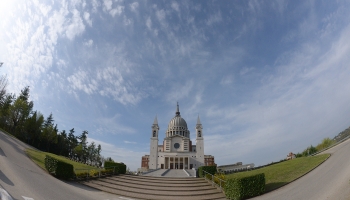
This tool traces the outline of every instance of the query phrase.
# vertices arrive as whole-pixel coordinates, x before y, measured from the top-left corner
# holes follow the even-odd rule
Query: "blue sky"
[[[9,81],[8,92],[17,93],[26,86],[30,86],[34,109],[40,111],[46,118],[51,112],[60,130],[75,128],[77,135],[87,129],[90,142],[94,141],[102,145],[102,155],[126,163],[133,171],[140,167],[142,155],[148,154],[152,123],[157,114],[160,128],[159,144],[163,141],[168,123],[175,114],[176,102],[179,102],[181,115],[187,122],[193,142],[196,119],[199,114],[204,128],[205,154],[214,155],[216,163],[220,165],[240,162],[261,165],[282,159],[290,152],[300,152],[308,146],[318,144],[324,137],[332,137],[350,126],[350,77],[350,18],[348,1],[149,1],[82,0],[66,1],[38,1],[2,0],[0,4],[0,61],[4,63],[0,74],[7,74]]]

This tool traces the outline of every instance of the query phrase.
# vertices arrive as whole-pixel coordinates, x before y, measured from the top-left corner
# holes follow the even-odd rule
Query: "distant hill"
[[[341,132],[332,139],[337,142],[338,142],[347,137],[350,136],[350,127]]]

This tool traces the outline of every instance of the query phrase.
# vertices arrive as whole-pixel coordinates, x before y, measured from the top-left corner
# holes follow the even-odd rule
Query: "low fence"
[[[225,184],[226,182],[218,177],[207,172],[203,170],[205,177],[204,175],[205,180],[209,181],[209,183],[210,181],[212,185],[217,187],[218,188],[222,191],[224,191]]]

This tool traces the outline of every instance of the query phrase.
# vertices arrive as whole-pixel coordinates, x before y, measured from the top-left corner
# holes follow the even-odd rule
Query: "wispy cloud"
[[[125,144],[137,144],[137,142],[131,141],[124,141]]]
[[[99,118],[96,119],[97,124],[96,125],[96,132],[99,134],[109,134],[113,135],[130,134],[135,134],[136,132],[136,130],[134,128],[125,126],[121,121],[121,116],[117,114],[112,117],[108,118],[105,117]]]
[[[139,8],[139,3],[138,2],[134,2],[130,4],[130,8],[132,10],[130,11],[137,12],[138,6]]]
[[[221,22],[222,20],[221,12],[217,12],[217,13],[210,15],[206,23],[208,26],[212,25],[212,24]]]
[[[102,152],[100,153],[105,157],[111,157],[114,161],[118,162],[122,162],[126,164],[129,169],[135,171],[139,168],[140,168],[141,157],[144,155],[150,153],[141,151],[140,152],[131,150],[128,148],[124,148],[118,147],[113,144],[107,142],[99,141],[99,140],[88,137],[88,141],[89,143],[94,142],[101,145]]]
[[[90,13],[86,12],[84,12],[84,19],[89,26],[92,27],[92,20],[90,18]]]
[[[81,34],[83,33],[85,29],[85,24],[84,26],[83,21],[78,10],[74,9],[72,12],[73,16],[70,22],[67,26],[65,32],[68,39],[73,40],[76,36]]]

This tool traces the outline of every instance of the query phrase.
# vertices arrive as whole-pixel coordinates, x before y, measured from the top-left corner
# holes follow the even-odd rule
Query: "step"
[[[131,184],[146,185],[153,186],[172,187],[176,186],[189,187],[201,187],[209,185],[207,181],[192,183],[183,182],[177,183],[159,182],[154,182],[148,181],[150,182],[145,181],[141,181],[134,179],[136,180],[122,179],[109,178],[106,178],[102,179],[98,179],[103,181],[118,182],[127,184]]]
[[[213,189],[213,186],[209,185],[207,184],[209,183],[198,185],[171,185],[159,184],[155,185],[147,184],[140,184],[136,182],[128,183],[124,182],[120,182],[106,179],[100,179],[93,182],[97,183],[98,181],[101,182],[122,186],[124,186],[137,189],[158,190],[169,191],[194,191],[209,190]]]
[[[119,190],[114,188],[105,187],[97,184],[95,184],[90,181],[91,182],[83,182],[83,184],[88,186],[94,188],[107,192],[127,197],[129,197],[137,199],[144,199],[165,200],[163,199],[172,200],[179,200],[177,199],[181,198],[181,200],[226,200],[225,196],[220,192],[213,194],[190,195],[186,196],[180,194],[182,193],[170,195],[168,194],[149,194],[139,193],[139,191],[135,190],[130,192],[130,191]]]
[[[166,179],[164,180],[192,180],[190,179],[195,180],[199,178],[191,177],[170,177],[154,176],[147,176],[131,175],[119,175],[117,176],[124,177],[128,177],[135,178],[135,177],[139,179],[147,179],[162,180]]]
[[[118,176],[111,176],[114,178],[123,179],[134,180],[152,182],[179,182],[177,183],[184,182],[189,183],[202,182],[206,180],[203,178],[173,178],[159,177],[155,177],[147,176],[149,177],[139,176],[132,176],[120,175]]]
[[[91,180],[89,182],[106,187],[112,188],[113,189],[127,191],[131,192],[136,191],[139,193],[147,194],[151,195],[153,194],[162,195],[166,195],[175,196],[173,195],[180,196],[187,196],[204,195],[213,194],[221,191],[219,191],[219,190],[214,187],[211,187],[211,189],[202,190],[192,191],[174,191],[166,190],[169,188],[164,188],[161,190],[151,190],[137,187],[137,185],[136,185],[133,187],[128,187],[120,185],[117,185],[100,181]]]

